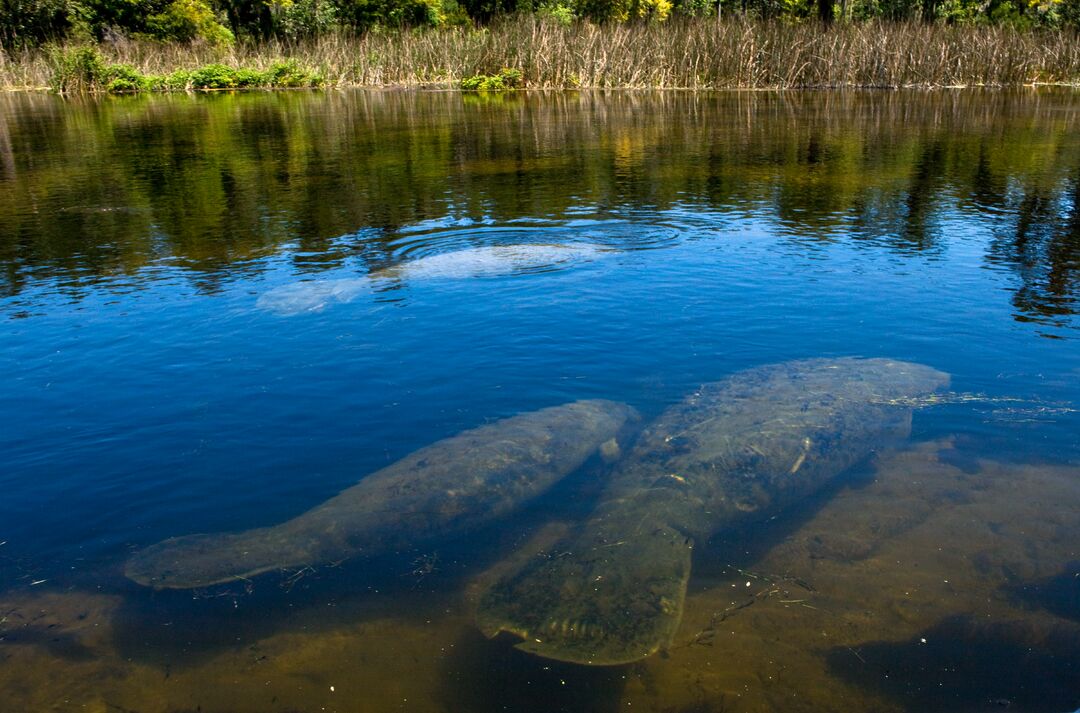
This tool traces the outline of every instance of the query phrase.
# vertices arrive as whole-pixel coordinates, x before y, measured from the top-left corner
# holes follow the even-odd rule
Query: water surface
[[[907,93],[572,93],[495,96],[392,92],[276,93],[65,100],[46,96],[0,96],[0,449],[0,702],[5,710],[272,711],[757,711],[762,710],[1071,711],[1080,706],[1080,611],[1075,576],[1080,549],[1080,93],[1066,91]],[[697,548],[686,611],[672,650],[630,666],[591,669],[535,659],[476,633],[470,609],[489,572],[532,537],[539,549],[589,513],[608,468],[599,458],[515,514],[463,536],[427,539],[393,553],[191,592],[153,592],[123,578],[130,553],[171,536],[268,526],[295,516],[415,449],[497,419],[579,399],[618,399],[651,418],[698,387],[743,369],[802,357],[889,356],[950,372],[953,390],[981,398],[917,410],[910,441],[882,451],[812,501]]]

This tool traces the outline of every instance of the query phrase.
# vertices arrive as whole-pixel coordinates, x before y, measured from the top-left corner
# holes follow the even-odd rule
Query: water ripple
[[[602,258],[608,251],[597,245],[581,244],[513,244],[467,248],[418,258],[375,271],[366,277],[329,280],[310,280],[277,287],[259,297],[256,307],[282,316],[321,311],[331,304],[349,302],[368,292],[384,281],[455,280],[550,272]]]
[[[430,221],[397,231],[397,236],[390,244],[395,261],[413,260],[453,251],[482,247],[526,245],[590,244],[615,250],[624,251],[663,247],[674,244],[707,227],[697,223],[693,215],[666,213],[661,220],[656,215],[623,217],[592,217],[568,220],[523,219],[499,222],[484,220],[452,220]]]

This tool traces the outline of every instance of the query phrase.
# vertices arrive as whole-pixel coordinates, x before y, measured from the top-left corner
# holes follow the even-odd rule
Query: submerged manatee
[[[169,539],[136,553],[128,562],[125,575],[141,584],[162,588],[192,588],[246,578],[275,569],[336,561],[360,554],[372,554],[413,543],[419,539],[461,531],[500,516],[541,493],[583,464],[603,444],[616,437],[627,421],[638,418],[631,406],[604,400],[585,400],[523,414],[467,431],[424,448],[364,478],[359,483],[304,514],[278,525],[236,533],[193,535]]]
[[[275,288],[259,297],[256,307],[282,315],[292,315],[307,312],[317,312],[334,303],[347,303],[376,287],[380,281],[398,279],[407,281],[491,277],[549,270],[597,258],[604,252],[600,247],[588,244],[543,245],[539,244],[509,245],[477,247],[424,257],[373,272],[366,277],[331,280],[318,280],[299,282]]]
[[[256,302],[256,308],[283,316],[289,316],[309,312],[319,312],[332,304],[350,302],[369,292],[373,284],[370,277],[329,280],[302,281],[273,288],[259,297]]]
[[[476,623],[490,637],[506,630],[525,639],[517,647],[551,659],[599,665],[633,662],[669,645],[682,615],[694,541],[746,520],[763,517],[808,494],[873,451],[890,437],[907,437],[912,411],[906,400],[946,386],[948,375],[921,365],[892,360],[847,358],[798,361],[748,370],[704,387],[662,414],[643,434],[615,473],[598,506],[578,534],[494,584],[479,600]]]

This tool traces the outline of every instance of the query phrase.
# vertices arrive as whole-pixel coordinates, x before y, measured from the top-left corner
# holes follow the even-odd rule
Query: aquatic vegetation
[[[152,76],[218,63],[259,68],[290,59],[315,69],[327,84],[339,86],[442,85],[461,88],[463,78],[479,84],[503,66],[516,68],[531,88],[726,88],[1011,86],[1035,83],[1075,83],[1080,81],[1080,47],[1073,30],[1018,31],[1007,26],[876,22],[845,23],[829,27],[814,22],[789,23],[726,15],[722,18],[677,18],[668,21],[588,24],[552,17],[522,17],[478,30],[469,25],[419,32],[374,31],[358,36],[341,32],[301,37],[286,43],[242,44],[226,49],[206,43],[168,45],[135,41],[96,47],[107,63],[129,64]],[[0,86],[15,88],[48,86],[54,69],[49,49],[19,51],[0,66]],[[663,3],[634,3],[637,8],[663,7]]]
[[[193,89],[222,89],[245,88],[259,86],[263,79],[261,74],[253,70],[240,68],[236,69],[220,64],[212,64],[195,70],[190,74],[189,83]]]
[[[274,62],[265,70],[212,63],[193,69],[178,69],[166,74],[145,74],[129,63],[108,63],[97,48],[89,46],[53,52],[50,86],[59,93],[102,91],[113,93],[131,93],[147,91],[166,91],[314,87],[324,84],[323,78],[316,72],[303,66],[294,59]]]
[[[468,91],[502,91],[520,88],[524,85],[522,72],[517,69],[505,68],[493,75],[480,74],[466,77],[461,80],[461,88]]]
[[[552,659],[602,665],[636,661],[666,646],[674,636],[682,616],[694,542],[745,521],[760,519],[811,493],[891,439],[905,438],[910,429],[911,407],[889,404],[888,400],[917,396],[945,387],[950,381],[946,374],[922,365],[884,359],[816,359],[756,368],[706,386],[669,409],[647,428],[611,479],[601,501],[578,536],[556,548],[567,555],[532,559],[525,567],[496,583],[481,599],[477,616],[479,628],[490,637],[504,630],[524,638],[516,647]]]
[[[121,93],[141,91],[150,87],[148,79],[142,75],[130,65],[113,65],[108,68],[107,75],[109,79],[105,89],[112,93]]]
[[[375,554],[431,536],[442,536],[476,526],[500,516],[541,493],[577,468],[606,442],[617,437],[626,423],[637,418],[632,408],[612,401],[595,400],[570,403],[512,417],[464,432],[424,448],[362,479],[358,484],[304,514],[279,525],[242,532],[186,536],[163,541],[136,554],[127,562],[126,576],[141,584],[161,588],[194,588],[246,578],[277,569],[338,561],[360,554]]]
[[[106,64],[95,47],[76,47],[64,50],[52,50],[49,59],[53,66],[49,84],[52,89],[61,93],[87,91],[108,81]]]
[[[324,79],[315,71],[302,66],[295,58],[274,63],[262,74],[270,87],[290,88],[313,87],[319,86],[324,83]]]

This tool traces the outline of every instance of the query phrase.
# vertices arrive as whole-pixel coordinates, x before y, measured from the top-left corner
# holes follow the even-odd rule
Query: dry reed
[[[261,69],[289,57],[319,71],[331,86],[457,86],[462,78],[516,67],[532,88],[761,88],[1002,86],[1047,83],[1080,84],[1080,35],[1075,30],[1037,31],[998,26],[951,26],[910,23],[866,22],[831,26],[740,18],[675,20],[660,24],[562,25],[532,17],[519,17],[490,27],[371,33],[357,37],[335,34],[302,43],[240,44],[229,48],[122,41],[100,47],[106,61],[130,64],[147,74],[161,74],[216,62]],[[0,54],[0,86],[11,89],[47,87],[53,68],[49,53],[41,50],[11,56]]]

